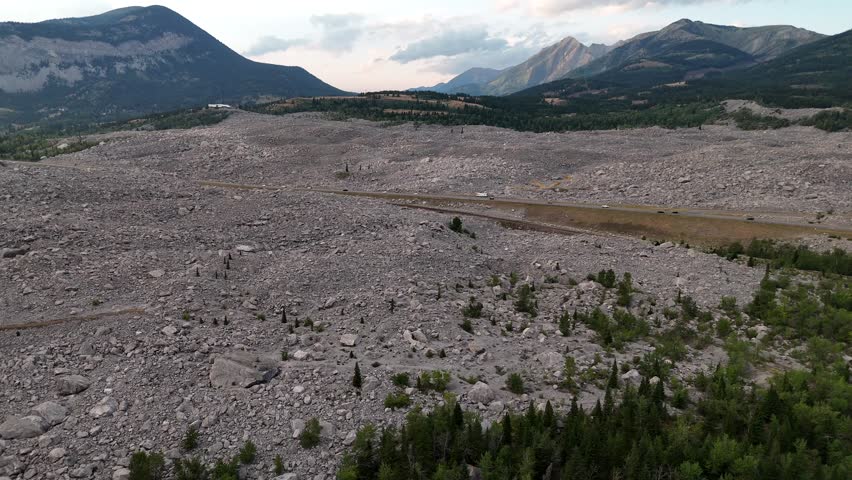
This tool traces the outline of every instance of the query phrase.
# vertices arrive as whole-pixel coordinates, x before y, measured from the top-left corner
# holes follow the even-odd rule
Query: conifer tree
[[[358,362],[356,362],[354,373],[352,381],[352,385],[359,390],[362,386],[362,376],[360,370],[360,368]]]

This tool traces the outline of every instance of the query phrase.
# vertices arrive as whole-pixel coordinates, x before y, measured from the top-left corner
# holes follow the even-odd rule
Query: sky
[[[611,44],[639,33],[656,30],[682,18],[718,24],[745,26],[782,24],[793,25],[826,34],[836,34],[852,28],[852,0],[440,0],[317,0],[305,1],[283,0],[161,0],[159,4],[175,10],[239,53],[259,62],[302,66],[326,82],[344,90],[356,92],[429,86],[445,81],[471,67],[505,68],[522,62],[542,48],[570,35],[582,42]],[[0,0],[0,21],[34,22],[48,19],[92,15],[133,4],[131,0]]]

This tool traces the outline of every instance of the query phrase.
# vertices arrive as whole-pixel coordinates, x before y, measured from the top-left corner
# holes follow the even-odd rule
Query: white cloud
[[[508,47],[508,43],[505,39],[491,37],[484,27],[473,29],[468,28],[447,30],[433,36],[419,40],[409,44],[404,48],[390,56],[390,60],[402,63],[408,63],[416,60],[427,59],[440,56],[453,56],[473,52],[488,52],[504,50]]]
[[[244,55],[251,56],[257,56],[272,52],[282,52],[294,47],[306,45],[310,42],[305,38],[285,39],[273,36],[261,36],[248,50],[244,51]]]

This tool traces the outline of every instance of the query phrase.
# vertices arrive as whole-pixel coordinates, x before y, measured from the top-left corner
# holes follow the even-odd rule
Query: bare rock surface
[[[765,272],[677,243],[654,244],[637,238],[588,232],[569,235],[507,229],[486,219],[463,215],[464,225],[476,238],[449,230],[450,214],[399,207],[383,201],[317,192],[314,187],[433,192],[499,192],[540,199],[820,211],[838,223],[852,203],[848,190],[852,150],[849,133],[827,134],[799,127],[777,132],[741,132],[723,126],[703,130],[600,132],[537,135],[476,126],[452,137],[445,128],[328,121],[314,115],[270,117],[239,113],[220,125],[183,131],[129,132],[105,135],[106,144],[38,164],[7,163],[0,171],[0,249],[28,247],[26,253],[0,258],[0,458],[0,478],[128,478],[129,457],[140,449],[177,457],[188,428],[199,429],[199,447],[192,453],[208,463],[233,457],[249,438],[258,446],[258,462],[243,471],[247,479],[272,478],[272,459],[279,453],[288,464],[285,478],[331,479],[356,430],[365,425],[400,426],[409,410],[384,408],[385,397],[407,391],[412,403],[428,409],[446,401],[444,393],[415,388],[419,375],[439,370],[449,372],[448,392],[489,421],[547,400],[563,411],[575,396],[588,409],[600,398],[613,361],[623,366],[621,382],[637,381],[637,360],[659,348],[654,338],[681,325],[698,330],[698,320],[680,321],[676,299],[686,295],[711,316],[702,320],[703,345],[685,347],[683,359],[671,365],[671,378],[683,381],[726,361],[724,340],[714,335],[722,296],[747,304]],[[609,315],[621,309],[647,320],[650,335],[626,342],[621,349],[603,347],[595,331],[581,322],[562,333],[560,317],[597,308]],[[635,291],[627,305],[619,305],[616,291],[586,277],[608,269],[631,274]],[[298,437],[312,418],[323,426],[318,448],[303,450]],[[517,311],[516,300],[522,286],[534,287],[537,316]],[[797,365],[787,345],[767,344],[764,354],[780,365]],[[563,367],[568,356],[576,363],[576,390],[564,388]],[[512,394],[505,385],[510,374],[522,374],[527,394]],[[479,316],[462,315],[472,296],[483,305]],[[807,240],[823,249],[845,244],[845,239]],[[270,189],[225,188],[215,182],[283,187]],[[352,385],[356,361],[363,377],[360,391]],[[731,326],[735,334],[747,339],[746,327]]]

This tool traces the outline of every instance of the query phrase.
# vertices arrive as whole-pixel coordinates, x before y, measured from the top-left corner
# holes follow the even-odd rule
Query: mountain
[[[593,77],[618,83],[640,86],[651,86],[658,83],[675,82],[702,76],[710,72],[744,68],[770,60],[785,52],[824,37],[820,34],[790,26],[770,26],[746,28],[715,25],[683,19],[655,32],[644,33],[625,41],[605,55],[569,73],[568,77],[579,78]]]
[[[608,52],[608,47],[601,45],[586,46],[572,37],[567,37],[559,42],[544,49],[523,63],[507,69],[483,87],[484,92],[491,95],[504,95],[516,92],[526,88],[562,78],[575,69],[585,65]]]
[[[444,93],[466,93],[472,95],[504,95],[547,82],[562,78],[571,71],[609,52],[609,47],[598,44],[586,46],[572,37],[567,37],[559,42],[543,49],[535,55],[522,63],[503,70],[498,70],[483,68],[473,68],[468,70],[447,82],[430,87],[420,87],[412,90],[426,90]]]
[[[10,22],[0,23],[0,108],[16,121],[31,121],[46,117],[105,118],[136,115],[208,103],[239,103],[267,97],[339,95],[343,92],[323,82],[300,67],[271,65],[251,61],[241,56],[176,12],[161,6],[123,8],[92,17],[51,20],[31,24]]]
[[[849,80],[852,76],[852,29],[796,48],[764,63],[743,71],[739,71],[705,82],[708,88],[717,88],[735,92],[740,91],[746,94],[748,90],[759,91],[762,100],[767,103],[791,108],[802,107],[828,107],[841,105],[852,106],[852,90],[849,86]],[[695,88],[704,86],[700,82]]]
[[[849,80],[852,76],[852,30],[807,43],[760,63],[753,63],[750,67],[723,70],[689,78],[671,88],[646,88],[653,80],[660,84],[661,77],[671,73],[673,69],[651,68],[642,69],[616,68],[593,76],[581,78],[565,78],[533,87],[516,93],[515,97],[531,99],[544,97],[566,100],[561,105],[588,111],[611,110],[633,105],[640,109],[658,105],[676,105],[714,103],[727,99],[749,99],[766,106],[788,108],[809,108],[852,107],[852,91],[849,87]],[[657,54],[654,59],[670,61],[670,57],[677,56],[708,40],[694,40]],[[716,53],[734,48],[715,43]],[[748,53],[736,49],[741,58]],[[736,57],[737,53],[729,51],[731,56]]]
[[[455,93],[464,93],[472,95],[478,95],[482,94],[481,87],[489,82],[499,76],[502,70],[487,68],[475,67],[465,71],[447,82],[440,83],[431,87],[418,87],[409,90],[414,91],[431,91],[450,94]]]

